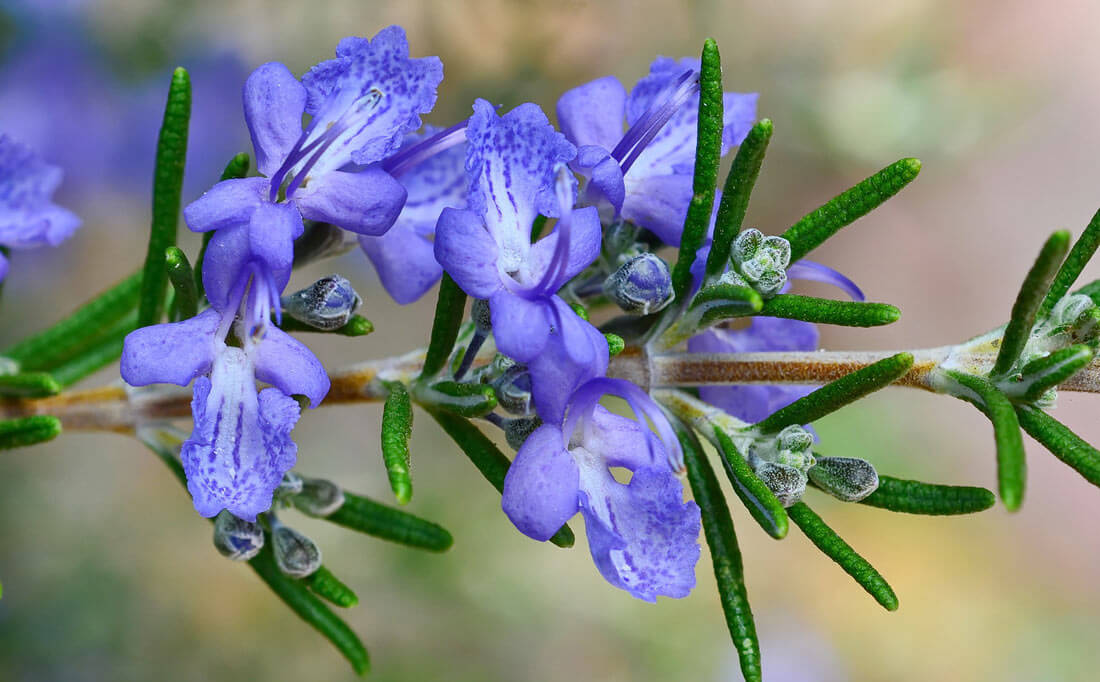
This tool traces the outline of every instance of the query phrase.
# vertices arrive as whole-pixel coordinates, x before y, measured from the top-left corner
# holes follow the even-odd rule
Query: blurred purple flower
[[[62,170],[46,163],[30,148],[3,134],[0,138],[0,246],[17,249],[31,248],[44,245],[56,246],[70,236],[81,224],[80,218],[70,211],[53,203],[52,198],[62,179]],[[8,266],[6,258],[0,252],[0,282],[4,279]]]
[[[698,60],[660,57],[652,63],[649,74],[638,82],[629,94],[618,78],[607,76],[565,92],[557,103],[557,117],[564,133],[579,148],[573,168],[589,177],[588,197],[610,205],[618,216],[646,228],[671,245],[678,245],[686,211],[691,199],[698,112]],[[756,119],[756,94],[724,93],[723,155],[742,141]],[[623,133],[623,118],[629,128]]]

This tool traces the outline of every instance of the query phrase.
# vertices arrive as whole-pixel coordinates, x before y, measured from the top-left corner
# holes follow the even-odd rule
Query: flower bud
[[[761,460],[754,472],[776,496],[784,507],[788,507],[798,502],[804,493],[808,480],[806,474],[791,466]]]
[[[305,229],[303,235],[294,241],[294,265],[299,267],[308,263],[336,256],[348,251],[356,246],[356,241],[347,239],[343,230],[331,224],[317,221],[305,221]]]
[[[475,324],[477,330],[486,333],[492,330],[490,308],[488,301],[483,299],[475,299],[471,307],[471,317]]]
[[[303,483],[302,477],[292,472],[287,472],[280,483],[275,492],[277,497],[291,496],[298,494],[302,491]]]
[[[859,458],[837,457],[821,457],[808,472],[809,479],[817,486],[835,497],[844,501],[853,502],[861,500],[876,490],[879,484],[879,477],[873,466],[868,462]]]
[[[302,478],[302,491],[291,499],[295,507],[307,515],[318,517],[325,517],[332,514],[344,504],[345,498],[342,489],[331,481],[320,479]]]
[[[603,290],[625,312],[641,315],[647,315],[664,309],[674,298],[670,272],[667,264],[654,254],[646,252],[630,259],[621,266],[604,281]]]
[[[213,537],[214,544],[219,553],[228,558],[235,561],[245,561],[251,559],[260,551],[264,544],[264,535],[262,527],[257,523],[253,523],[240,519],[224,509],[215,517]]]
[[[313,285],[282,298],[281,302],[284,312],[300,322],[319,329],[329,331],[338,329],[346,324],[361,303],[361,299],[347,279],[338,275],[331,275],[316,281]]]
[[[270,517],[271,521],[272,545],[274,557],[279,570],[286,575],[297,578],[304,578],[316,572],[322,563],[320,548],[310,538]]]
[[[532,397],[530,376],[525,366],[517,364],[509,368],[492,384],[495,389],[499,406],[509,413],[520,416],[526,416],[530,414]]]
[[[776,441],[778,449],[799,452],[806,450],[813,444],[813,435],[803,427],[799,425],[794,424],[786,427],[779,432],[776,437]]]
[[[730,258],[745,280],[762,295],[769,296],[777,294],[787,282],[786,269],[790,261],[791,250],[789,242],[782,237],[772,236],[765,237],[757,230],[750,228],[739,234],[733,245]]]
[[[506,439],[510,447],[518,451],[531,433],[542,425],[542,420],[535,416],[506,420],[504,423],[504,430]]]

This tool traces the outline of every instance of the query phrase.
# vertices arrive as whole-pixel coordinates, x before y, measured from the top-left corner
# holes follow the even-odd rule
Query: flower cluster
[[[417,300],[446,273],[475,303],[476,332],[449,379],[491,386],[501,411],[482,416],[503,428],[518,452],[503,485],[503,510],[521,532],[540,541],[550,539],[576,512],[583,514],[593,562],[609,582],[644,600],[684,596],[694,587],[701,511],[682,497],[683,452],[667,416],[645,390],[622,378],[608,378],[609,338],[589,321],[582,303],[604,295],[629,318],[651,320],[674,300],[669,267],[655,252],[662,245],[678,246],[692,193],[698,115],[699,61],[659,58],[630,92],[614,77],[602,78],[564,93],[557,104],[558,132],[538,105],[529,102],[504,113],[488,101],[476,100],[470,117],[446,129],[421,127],[420,115],[432,110],[443,71],[438,58],[410,58],[404,32],[391,26],[370,40],[349,37],[339,44],[335,58],[312,67],[299,81],[282,63],[262,64],[245,81],[242,100],[260,176],[223,180],[183,210],[191,230],[212,233],[201,274],[210,308],[189,320],[139,329],[126,339],[121,376],[132,385],[194,383],[194,430],[180,453],[196,509],[209,518],[224,512],[250,523],[267,510],[297,457],[289,434],[299,417],[298,394],[315,406],[326,396],[330,381],[312,352],[278,328],[284,312],[328,330],[340,316],[302,311],[324,296],[312,290],[281,298],[294,264],[294,243],[310,220],[354,233],[392,299],[403,304]],[[854,285],[825,267],[806,262],[790,264],[787,241],[751,230],[742,234],[723,279],[771,296],[786,289],[788,275],[830,281],[861,297]],[[816,330],[806,322],[764,319],[743,330],[703,329],[688,344],[692,352],[816,347]],[[703,399],[753,422],[803,394],[798,388],[706,388]],[[756,94],[725,93],[720,152],[727,153],[743,140],[756,119]],[[345,314],[359,301],[345,281],[331,278],[314,286]],[[634,416],[619,416],[599,403],[608,396],[626,401]],[[495,360],[473,366],[482,348],[495,350]]]

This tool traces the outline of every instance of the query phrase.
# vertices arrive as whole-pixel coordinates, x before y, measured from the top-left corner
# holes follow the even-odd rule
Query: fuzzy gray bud
[[[297,578],[304,578],[316,572],[320,567],[322,562],[320,549],[310,538],[272,518],[271,522],[272,530],[272,547],[277,566],[282,573]]]
[[[844,501],[853,502],[863,499],[876,490],[879,484],[879,477],[873,466],[868,462],[859,458],[837,457],[822,457],[817,459],[816,464],[808,470],[808,475],[814,484],[835,497]]]
[[[295,507],[307,515],[318,517],[325,517],[335,512],[344,504],[345,498],[342,488],[330,481],[323,479],[302,478],[302,491],[291,499]]]
[[[245,561],[255,557],[264,545],[264,535],[263,530],[259,524],[246,521],[239,518],[224,510],[216,516],[214,523],[213,540],[216,548],[220,554],[234,561]]]
[[[284,313],[303,323],[318,329],[329,331],[338,329],[346,324],[362,302],[358,294],[347,279],[338,275],[330,275],[319,280],[306,288],[282,298],[281,303]]]
[[[670,272],[668,266],[662,259],[651,253],[643,253],[627,261],[606,279],[603,285],[604,292],[625,312],[641,315],[647,315],[665,308],[674,297]]]
[[[804,493],[808,480],[806,474],[792,466],[763,461],[755,469],[756,474],[775,495],[784,507],[788,507],[798,502]]]

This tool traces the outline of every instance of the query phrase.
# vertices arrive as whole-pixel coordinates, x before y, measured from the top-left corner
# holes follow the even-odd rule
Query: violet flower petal
[[[526,535],[540,541],[549,540],[578,510],[579,470],[572,456],[565,448],[560,428],[545,423],[528,436],[508,471],[504,483],[501,507],[517,529]]]
[[[480,217],[469,210],[446,208],[440,213],[437,224],[434,250],[435,258],[466,293],[477,298],[487,299],[501,288],[501,278],[497,265],[498,246],[486,230]]]
[[[120,372],[124,381],[132,386],[144,386],[156,383],[168,383],[184,386],[188,385],[195,377],[208,371],[214,359],[217,342],[214,338],[222,316],[215,310],[209,309],[193,318],[176,323],[160,324],[141,328],[129,333],[125,338],[120,364]]]
[[[566,267],[562,269],[558,276],[551,279],[542,293],[549,295],[555,294],[563,285],[594,262],[599,255],[602,241],[602,227],[597,209],[591,206],[573,210],[569,228],[568,255]],[[561,236],[561,230],[556,228],[553,232],[532,245],[528,263],[534,279],[539,280],[552,264],[554,254]]]
[[[220,181],[183,209],[183,216],[188,228],[194,232],[206,232],[248,223],[253,212],[263,203],[268,187],[268,181],[264,178],[253,177]]]
[[[693,195],[692,186],[692,179],[690,175],[637,176],[632,173],[627,174],[626,193],[622,208],[622,217],[655,233],[664,243],[675,246],[679,245],[687,210]]]
[[[307,186],[295,193],[294,200],[304,218],[333,224],[357,234],[377,236],[386,232],[397,218],[406,199],[406,190],[399,182],[380,168],[374,167],[358,172],[333,171],[312,178]]]
[[[610,151],[622,137],[627,94],[625,88],[619,80],[611,75],[566,91],[558,100],[556,110],[559,126],[567,138],[576,146],[596,145]]]
[[[330,380],[322,365],[309,348],[296,339],[274,326],[268,326],[263,337],[253,352],[256,378],[275,386],[287,395],[304,394],[310,401],[312,407],[316,407],[324,398],[330,387]]]
[[[306,104],[306,90],[284,64],[271,62],[260,66],[249,75],[243,88],[243,107],[255,154],[257,168],[264,176],[270,176],[276,172],[295,146],[302,134],[302,118]]]

